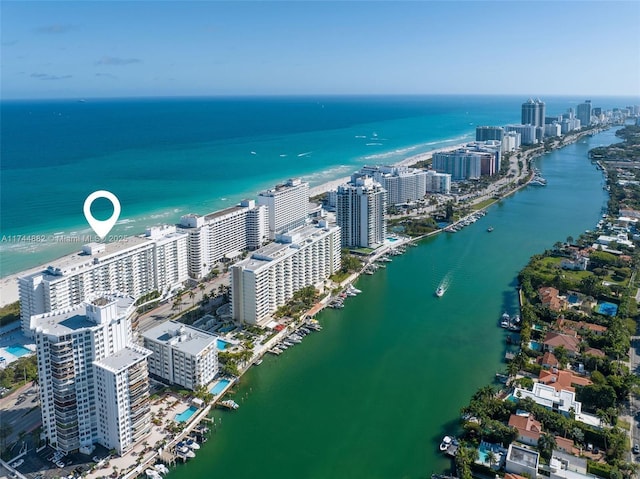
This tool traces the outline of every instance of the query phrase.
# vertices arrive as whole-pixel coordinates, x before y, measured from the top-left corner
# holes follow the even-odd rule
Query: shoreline
[[[0,278],[0,308],[16,302],[19,298],[17,281],[19,277],[35,273],[44,269],[50,264],[74,256],[77,252],[56,257],[45,264],[41,264]],[[416,154],[403,159],[392,164],[394,166],[409,166],[418,162],[431,158],[434,153],[454,150],[469,143],[464,142],[458,144],[437,149],[427,152]],[[349,176],[325,182],[309,189],[309,194],[310,198],[323,194],[350,180]]]
[[[43,270],[50,264],[66,258],[74,256],[77,252],[61,256],[46,263],[0,278],[0,308],[14,303],[19,300],[18,283],[17,281],[19,277],[34,273]],[[421,161],[429,159],[436,153],[450,151],[460,148],[470,142],[470,141],[460,143],[409,156],[392,164],[392,166],[409,166]],[[348,176],[335,180],[331,180],[309,189],[309,197],[311,198],[325,193],[350,180]],[[594,131],[579,132],[573,135],[566,135],[561,145],[556,146],[553,150],[558,149],[576,141],[584,135],[603,131],[603,129],[599,129]],[[532,155],[530,150],[523,153],[530,157],[524,159],[528,162],[532,161],[536,157],[545,153],[543,150]],[[417,238],[412,238],[411,242],[440,232],[443,230],[438,230]],[[516,191],[527,184],[528,183],[518,186],[510,192],[505,194],[506,196]],[[470,205],[475,204],[471,201]]]

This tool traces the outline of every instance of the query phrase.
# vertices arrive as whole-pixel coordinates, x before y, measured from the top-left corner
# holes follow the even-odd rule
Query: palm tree
[[[195,297],[195,293],[193,291],[189,291],[188,296],[189,294],[189,296],[192,301],[192,307],[195,306],[194,297]]]
[[[497,463],[497,455],[491,450],[486,454],[485,458],[485,462],[487,462],[488,463],[490,468],[493,467],[493,464]]]
[[[556,441],[554,436],[548,433],[546,433],[541,435],[538,441],[538,449],[542,457],[548,460],[550,459],[553,451],[557,447]]]

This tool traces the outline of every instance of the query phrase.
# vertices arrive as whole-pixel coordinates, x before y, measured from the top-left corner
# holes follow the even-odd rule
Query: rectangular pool
[[[195,413],[198,409],[198,408],[194,406],[190,406],[187,410],[183,411],[182,413],[176,414],[175,419],[178,422],[185,422],[189,420]]]
[[[218,382],[212,389],[211,387],[210,393],[216,395],[220,394],[224,389],[230,382],[229,380],[223,379]]]
[[[226,349],[226,348],[229,343],[223,340],[218,338],[217,341],[217,349],[222,351]]]
[[[618,307],[616,304],[608,302],[601,302],[598,306],[598,312],[601,314],[607,315],[612,317],[616,316]]]
[[[32,353],[32,351],[18,344],[14,344],[5,348],[6,351],[13,355],[17,357],[21,357],[26,355]]]

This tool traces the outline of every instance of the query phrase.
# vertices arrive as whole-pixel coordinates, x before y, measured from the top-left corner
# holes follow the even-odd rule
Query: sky
[[[338,94],[552,94],[640,96],[640,2],[636,1],[441,1],[323,1],[261,2],[183,1],[1,1],[0,6],[1,47],[0,54],[0,98],[86,98],[109,97]]]

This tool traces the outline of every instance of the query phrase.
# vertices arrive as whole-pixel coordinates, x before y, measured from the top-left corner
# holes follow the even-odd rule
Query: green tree
[[[486,454],[485,459],[485,461],[488,463],[490,468],[494,466],[493,465],[497,463],[497,455],[491,450]]]
[[[545,458],[546,460],[550,459],[554,448],[557,446],[556,441],[554,436],[548,433],[546,433],[541,435],[538,441],[538,449],[540,453],[541,457]]]

